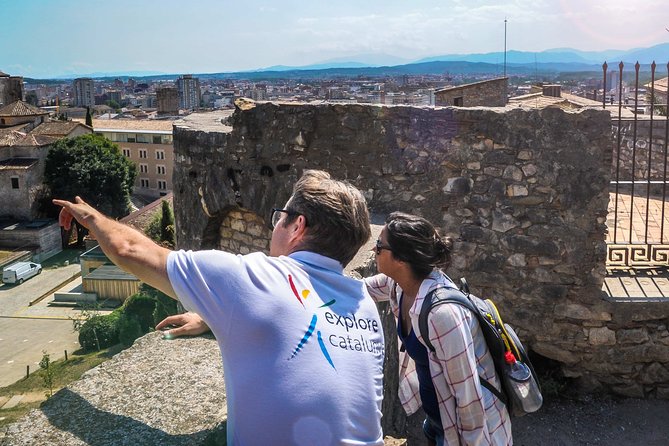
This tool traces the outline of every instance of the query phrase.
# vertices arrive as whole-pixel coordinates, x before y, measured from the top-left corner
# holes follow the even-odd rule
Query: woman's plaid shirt
[[[495,372],[493,363],[476,317],[468,310],[456,304],[450,305],[434,306],[428,317],[430,341],[435,348],[435,353],[428,353],[432,378],[436,392],[446,445],[512,445],[512,435],[509,415],[504,404],[480,384],[479,375],[499,389],[500,384]],[[418,380],[414,361],[404,352],[400,352],[400,374],[399,397],[407,414],[412,414],[421,407]],[[389,300],[395,317],[399,317],[398,296],[402,291],[390,277],[380,274],[365,279],[370,294],[375,301]],[[419,340],[424,344],[418,325],[419,315],[425,296],[437,286],[456,286],[438,271],[434,271],[421,285],[414,303],[409,312],[414,331]]]

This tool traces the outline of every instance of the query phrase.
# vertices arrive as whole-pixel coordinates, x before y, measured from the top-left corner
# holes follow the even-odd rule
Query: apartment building
[[[105,120],[93,119],[93,126],[94,132],[102,135],[119,145],[124,156],[132,161],[137,167],[137,176],[134,187],[133,193],[152,198],[163,196],[172,191],[172,176],[174,161],[172,131],[172,121],[152,120]]]
[[[74,105],[80,107],[93,107],[95,104],[95,94],[94,81],[90,78],[78,78],[73,81],[73,95]]]
[[[189,74],[185,74],[177,79],[177,87],[179,98],[179,105],[181,109],[190,110],[195,110],[200,108],[201,94],[199,77],[198,79]]]

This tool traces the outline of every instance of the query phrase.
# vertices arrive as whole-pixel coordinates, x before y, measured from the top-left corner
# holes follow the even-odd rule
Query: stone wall
[[[483,106],[502,107],[506,105],[508,92],[508,78],[498,78],[459,86],[442,89],[435,92],[435,104],[438,106],[461,106],[468,107]]]
[[[220,112],[191,115],[175,126],[175,209],[180,247],[194,248],[221,246],[221,223],[231,211],[243,208],[262,217],[287,200],[294,182],[306,168],[326,169],[338,178],[346,178],[363,191],[373,212],[383,214],[397,210],[423,215],[457,240],[450,276],[466,276],[474,292],[497,300],[507,320],[516,326],[527,346],[538,354],[559,362],[563,372],[591,388],[603,387],[622,394],[667,397],[669,385],[669,334],[666,329],[669,310],[658,305],[613,303],[603,300],[601,288],[605,272],[605,226],[612,155],[611,121],[608,112],[597,110],[570,112],[558,109],[533,110],[388,107],[353,105],[310,105],[239,102],[234,113]]]
[[[219,249],[234,253],[245,254],[258,251],[269,253],[269,244],[271,237],[271,232],[268,228],[264,219],[252,212],[243,209],[235,210],[230,212],[224,217],[220,227],[219,240]]]
[[[23,84],[23,78],[19,76],[6,76],[0,75],[0,106],[10,104],[18,100],[22,100],[24,91]]]
[[[650,180],[662,180],[669,175],[669,164],[665,175],[665,162],[667,158],[665,151],[667,140],[666,126],[667,122],[665,116],[656,116],[653,121],[652,134],[650,120],[642,118],[636,122],[636,130],[633,120],[624,120],[619,123],[617,119],[613,118],[613,136],[616,141],[620,130],[620,142],[619,157],[617,144],[614,149],[612,168],[614,181],[616,177],[616,169],[619,169],[619,180],[632,180],[632,168],[634,164],[634,178],[645,180],[649,178],[649,149],[651,150],[650,163]],[[653,188],[661,190],[661,185]],[[645,186],[637,186],[642,188],[645,192]]]

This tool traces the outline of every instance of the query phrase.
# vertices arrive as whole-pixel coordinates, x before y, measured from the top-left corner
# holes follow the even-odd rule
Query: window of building
[[[128,158],[131,157],[131,149],[127,148],[123,148],[122,151],[123,155]]]
[[[166,181],[162,180],[158,180],[157,182],[159,191],[160,190],[166,190],[167,186]]]
[[[156,168],[156,173],[161,175],[165,175],[166,171],[166,169],[164,165],[157,165]]]
[[[132,143],[136,142],[136,135],[134,134],[127,134],[126,138],[127,140],[127,142],[131,142]]]
[[[153,139],[153,144],[162,144],[161,135],[153,135],[152,141]]]
[[[140,173],[148,173],[148,165],[146,164],[141,163],[139,166],[140,168]]]
[[[147,150],[145,149],[139,149],[139,158],[147,159],[145,158],[149,157],[147,155]]]
[[[146,134],[136,134],[137,138],[136,142],[139,143],[149,143],[151,142],[150,135]]]
[[[463,101],[463,97],[456,97],[452,100],[454,101],[453,105],[462,107],[464,103]]]
[[[149,180],[146,178],[140,178],[140,187],[145,188],[149,188]]]
[[[156,150],[156,159],[161,160],[165,159],[165,154],[164,150]]]
[[[12,189],[19,189],[19,178],[17,177],[11,177],[11,185]]]

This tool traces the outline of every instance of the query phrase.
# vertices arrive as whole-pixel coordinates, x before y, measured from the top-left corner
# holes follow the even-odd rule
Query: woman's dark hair
[[[431,223],[422,217],[399,212],[395,212],[390,214],[386,221],[387,235],[387,240],[394,257],[409,264],[412,271],[417,278],[422,279],[429,275],[434,268],[446,269],[450,264],[453,241],[450,237],[441,237]]]

